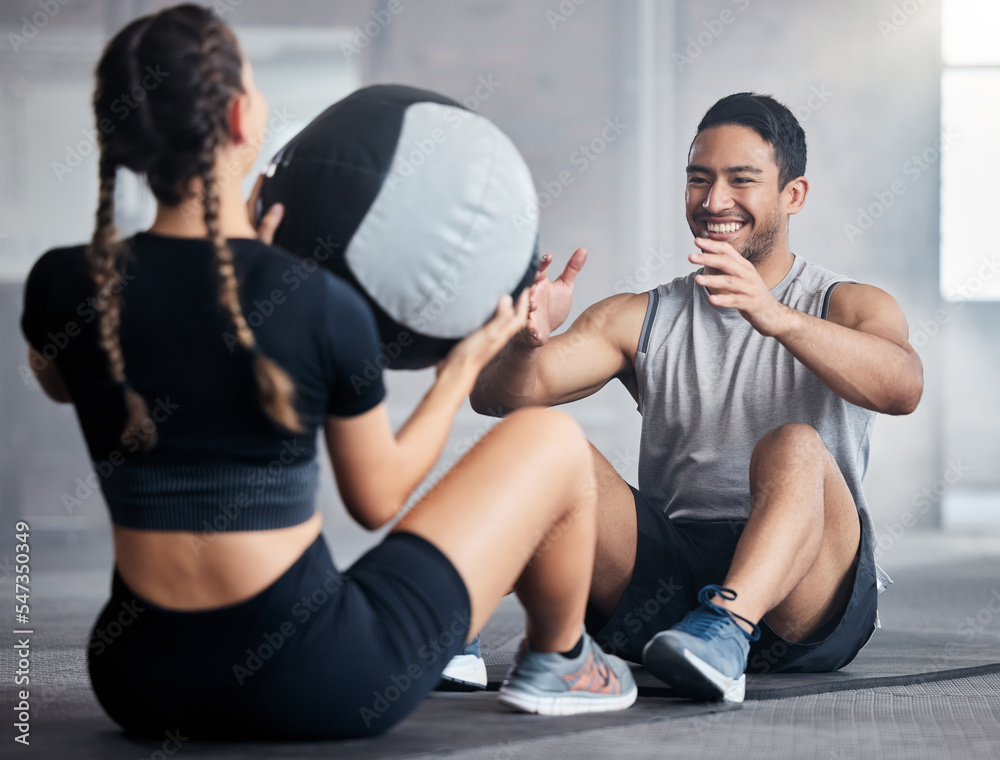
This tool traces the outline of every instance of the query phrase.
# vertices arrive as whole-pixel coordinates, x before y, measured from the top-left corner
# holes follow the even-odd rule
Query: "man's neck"
[[[757,270],[768,289],[772,289],[783,280],[790,270],[794,261],[794,254],[785,246],[779,250],[775,247],[765,259],[756,265]]]

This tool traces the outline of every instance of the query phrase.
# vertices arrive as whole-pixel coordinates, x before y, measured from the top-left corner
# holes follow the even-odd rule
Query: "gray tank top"
[[[655,500],[671,518],[693,520],[746,520],[750,512],[749,463],[755,444],[769,431],[786,423],[799,422],[814,426],[837,461],[874,547],[874,527],[862,487],[869,456],[869,441],[876,414],[843,399],[828,388],[775,339],[759,335],[736,309],[717,307],[709,302],[707,289],[694,283],[695,272],[651,290],[635,363],[642,424],[638,476],[639,491]],[[794,309],[825,319],[834,287],[850,280],[796,256],[788,275],[770,291],[777,300]],[[889,579],[880,572],[880,588]]]

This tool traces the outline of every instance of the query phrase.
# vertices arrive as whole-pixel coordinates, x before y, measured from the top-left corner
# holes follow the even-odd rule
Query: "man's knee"
[[[812,481],[817,478],[826,483],[837,468],[836,462],[814,427],[803,423],[789,423],[773,429],[763,436],[754,449],[750,465],[750,477],[754,511],[758,509],[762,503],[777,495],[786,486],[790,486],[795,478],[806,477]],[[814,516],[821,529],[824,519],[824,513],[829,506],[826,498],[815,501],[797,502],[795,509],[801,518],[811,504],[814,508]]]
[[[789,457],[813,458],[820,457],[825,458],[828,453],[825,445],[816,429],[806,423],[788,423],[771,430],[762,437],[755,447],[752,458],[752,465],[757,464],[762,457],[780,456],[782,461],[788,462]]]

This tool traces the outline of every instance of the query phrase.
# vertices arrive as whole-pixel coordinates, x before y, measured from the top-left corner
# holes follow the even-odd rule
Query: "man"
[[[874,565],[874,528],[861,486],[875,413],[909,414],[922,395],[922,364],[909,342],[906,319],[891,295],[812,264],[788,250],[788,219],[802,208],[807,195],[805,134],[788,109],[770,97],[743,92],[723,98],[705,114],[690,148],[685,199],[687,220],[699,251],[688,258],[702,269],[645,293],[616,295],[589,307],[565,333],[549,338],[568,316],[574,279],[584,264],[587,251],[578,250],[555,282],[544,276],[552,257],[546,257],[536,281],[529,324],[483,372],[471,400],[477,411],[560,404],[588,396],[616,378],[632,393],[643,416],[637,491],[626,484],[595,450],[599,494],[598,547],[587,624],[599,641],[685,693],[701,698],[743,701],[746,671],[831,671],[850,662],[878,626],[876,591],[891,581]]]

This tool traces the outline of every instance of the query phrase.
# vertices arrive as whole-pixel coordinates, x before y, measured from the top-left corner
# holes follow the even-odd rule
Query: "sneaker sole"
[[[473,655],[457,655],[449,663],[442,673],[439,689],[465,690],[472,691],[487,689],[488,681],[487,671],[484,659]]]
[[[743,703],[745,696],[745,673],[735,679],[725,675],[685,648],[679,651],[664,640],[654,637],[646,646],[643,653],[643,664],[654,676],[676,689],[680,695],[711,701],[722,701],[732,703]]]
[[[498,702],[523,712],[549,716],[563,716],[576,714],[614,711],[628,709],[636,700],[639,691],[635,686],[628,692],[618,695],[600,695],[587,692],[570,692],[553,696],[543,696],[532,694],[504,685],[499,691]]]

